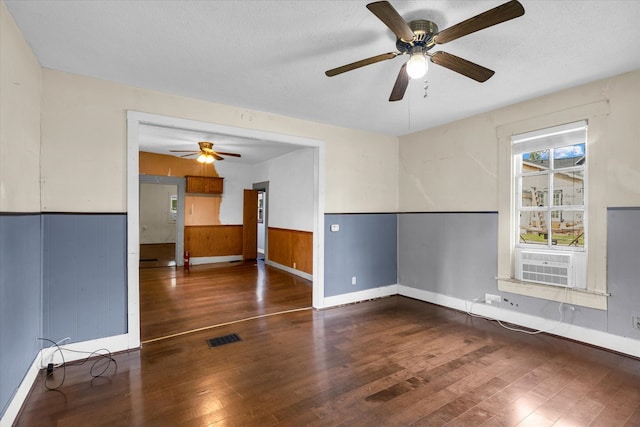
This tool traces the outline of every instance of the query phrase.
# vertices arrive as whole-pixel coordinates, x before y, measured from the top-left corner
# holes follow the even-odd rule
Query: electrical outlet
[[[356,276],[353,276],[351,279],[351,283],[352,285],[356,285],[357,284],[357,280]]]
[[[498,295],[490,294],[486,293],[488,294],[485,294],[485,302],[489,304],[490,304],[494,302],[498,302],[497,303],[501,302],[501,297]]]
[[[632,324],[634,329],[640,329],[640,316],[636,316],[632,317],[633,324],[632,322]]]

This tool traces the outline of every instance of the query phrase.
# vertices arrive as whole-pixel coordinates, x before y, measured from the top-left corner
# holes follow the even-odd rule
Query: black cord
[[[42,372],[45,372],[43,383],[44,387],[48,390],[58,390],[64,383],[66,376],[66,369],[64,356],[60,347],[56,342],[47,338],[36,338],[39,340],[46,341],[54,345],[60,354],[62,359],[62,364],[63,372],[62,379],[60,383],[54,387],[50,387],[47,383],[50,376],[53,376],[54,369],[50,370],[48,369]],[[55,352],[51,355],[55,354]]]
[[[108,349],[103,348],[94,351],[90,353],[88,352],[69,349],[64,349],[72,352],[89,354],[84,360],[76,362],[68,363],[71,365],[75,365],[79,366],[83,365],[88,361],[95,356],[99,356],[94,361],[89,370],[90,374],[93,378],[97,378],[103,376],[107,371],[111,365],[111,363],[115,364],[115,370],[117,370],[117,363]],[[62,360],[62,364],[58,366],[54,366],[54,368],[61,366],[63,370],[62,382],[54,387],[50,387],[47,383],[48,377],[53,375],[55,369],[49,370],[49,369],[42,371],[46,373],[43,384],[47,390],[58,390],[64,383],[66,376],[66,364],[63,352],[59,345],[51,339],[45,338],[36,338],[50,343],[54,345],[47,348],[56,347],[56,351],[60,353]],[[98,363],[104,361],[106,358],[107,362],[102,370],[97,373],[95,370]],[[100,353],[104,351],[107,354]]]
[[[68,364],[72,365],[81,366],[90,360],[93,356],[99,356],[94,361],[90,369],[90,374],[93,378],[97,378],[103,375],[110,367],[111,363],[115,364],[115,369],[117,369],[117,364],[116,360],[112,357],[112,353],[106,348],[101,348],[90,353],[83,361],[72,362]],[[108,361],[103,369],[98,373],[93,373],[98,363],[106,359]],[[66,349],[68,351],[79,353],[87,353],[89,352],[80,351],[76,350]],[[106,352],[106,354],[98,353],[102,351]]]

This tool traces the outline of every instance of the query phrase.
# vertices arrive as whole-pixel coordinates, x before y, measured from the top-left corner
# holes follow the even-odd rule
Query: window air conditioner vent
[[[561,254],[550,252],[516,251],[516,279],[524,281],[556,286],[569,287],[574,287],[574,277],[573,258],[572,254]]]

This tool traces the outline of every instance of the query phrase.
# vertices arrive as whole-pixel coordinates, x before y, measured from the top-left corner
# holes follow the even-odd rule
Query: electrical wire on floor
[[[486,302],[483,298],[482,300],[476,299],[471,302],[471,306],[467,310],[467,304],[469,301],[465,300],[465,311],[469,316],[476,317],[491,321],[495,321],[502,327],[508,330],[527,334],[532,335],[543,333],[551,332],[558,326],[562,323],[563,319],[563,314],[562,309],[566,301],[568,293],[568,287],[565,287],[565,291],[563,301],[560,301],[558,306],[559,318],[554,325],[547,329],[541,330],[527,330],[511,327],[503,324],[501,320],[485,316],[479,315],[472,313],[473,307],[476,302]],[[499,308],[502,308],[500,304]]]
[[[61,388],[66,378],[66,365],[76,365],[80,366],[95,358],[89,370],[91,377],[96,378],[103,376],[108,370],[112,363],[115,365],[115,370],[117,370],[117,363],[108,349],[102,348],[91,352],[69,349],[68,348],[62,349],[58,343],[50,339],[37,337],[37,339],[52,344],[49,348],[56,347],[55,351],[49,355],[51,361],[56,352],[60,353],[61,363],[57,364],[47,363],[47,370],[43,370],[45,377],[43,382],[44,386],[47,390],[57,390]],[[67,351],[76,353],[87,354],[87,357],[67,364],[65,360],[63,351]],[[58,384],[51,386],[49,381],[53,376],[54,371],[62,367],[62,378]],[[99,368],[99,362],[105,362],[104,366]]]

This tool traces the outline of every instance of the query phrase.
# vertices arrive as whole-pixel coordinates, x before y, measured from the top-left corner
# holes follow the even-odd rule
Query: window
[[[553,301],[561,301],[601,310],[607,310],[607,213],[606,202],[611,169],[607,161],[610,157],[608,140],[611,130],[609,119],[610,106],[607,99],[573,107],[568,106],[557,111],[543,109],[533,116],[501,125],[496,128],[498,143],[498,262],[497,284],[500,291]],[[550,167],[539,161],[537,167],[541,173],[550,174],[544,184],[525,185],[534,173],[527,177],[522,172],[516,173],[516,160],[528,153],[549,150],[552,157],[556,148],[569,147],[585,143],[584,159],[579,159],[569,167],[560,163]],[[536,236],[541,242],[521,242],[520,237],[520,213],[523,214],[522,224],[539,212],[549,210],[550,224],[562,224],[567,228],[569,223],[578,223],[577,213],[581,214],[583,236],[574,244],[563,239],[567,234],[556,233],[552,226],[552,236]],[[539,271],[527,271],[536,275],[534,279],[525,279],[522,272],[525,259],[536,267],[529,270],[544,269],[545,263],[558,262],[569,264],[574,284],[548,283],[558,278],[551,274],[548,280],[538,280]],[[577,184],[569,190],[558,184],[567,177],[563,173],[578,174],[582,166],[582,188]],[[534,185],[542,206],[535,207],[531,189]]]
[[[257,203],[258,208],[257,217],[258,223],[263,223],[264,221],[264,191],[259,191],[258,194],[258,205]]]
[[[512,136],[513,174],[515,198],[512,230],[515,234],[516,279],[552,285],[586,287],[585,272],[574,274],[576,269],[586,269],[586,264],[579,261],[585,259],[587,231],[585,216],[587,155],[586,151],[587,123],[583,121]],[[557,258],[558,253],[583,253],[575,258],[568,256]]]

